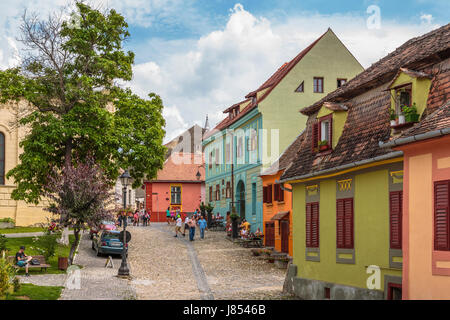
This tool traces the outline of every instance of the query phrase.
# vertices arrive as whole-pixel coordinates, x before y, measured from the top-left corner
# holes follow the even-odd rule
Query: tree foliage
[[[117,84],[131,80],[134,53],[124,50],[123,43],[129,37],[128,26],[123,17],[113,9],[103,12],[80,2],[75,2],[76,14],[79,23],[75,26],[65,18],[68,14],[63,11],[53,14],[46,20],[40,20],[38,16],[24,13],[20,39],[24,48],[20,66],[0,72],[0,103],[25,101],[29,107],[28,112],[20,118],[19,123],[30,130],[20,144],[24,151],[20,156],[20,164],[7,173],[7,178],[13,178],[17,186],[12,195],[14,199],[38,203],[48,184],[49,177],[54,177],[66,168],[91,155],[107,178],[111,186],[119,174],[119,168],[129,169],[134,181],[133,187],[141,186],[143,177],[153,178],[163,165],[165,148],[162,144],[165,124],[162,114],[163,102],[155,93],[149,94],[148,99],[143,99]]]

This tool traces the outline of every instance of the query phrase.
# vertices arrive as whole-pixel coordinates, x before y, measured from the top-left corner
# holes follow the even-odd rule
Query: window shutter
[[[313,124],[312,127],[312,138],[311,136],[312,142],[312,149],[313,153],[317,150],[318,146],[319,134],[319,123],[316,119]]]
[[[268,198],[267,196],[268,203],[272,203],[272,185],[269,185],[268,188]]]
[[[319,203],[313,203],[311,210],[312,214],[311,215],[311,246],[315,248],[319,248]]]
[[[328,146],[331,150],[332,147],[333,135],[332,136],[333,128],[332,130],[333,124],[333,119],[331,115],[329,122],[329,126],[328,127],[329,131],[329,135]]]
[[[279,192],[278,197],[279,195],[278,201],[282,202],[283,200],[284,202],[284,191],[281,187],[281,184],[278,185],[279,189]]]
[[[397,192],[391,192],[390,195],[390,249],[402,249],[402,197],[403,199],[402,190]]]
[[[306,228],[305,232],[306,238],[306,247],[310,247],[312,246],[311,241],[311,231],[312,213],[312,205],[313,204],[309,203],[307,204],[306,205]]]
[[[275,184],[274,187],[274,199],[275,201],[279,201],[279,184]]]
[[[449,228],[450,224],[449,209],[450,203],[450,181],[446,181],[442,182],[435,182],[435,199],[434,230],[435,250],[439,250],[450,251],[450,232]]]
[[[344,208],[345,212],[344,217],[344,227],[345,231],[344,236],[344,244],[345,248],[351,249],[354,247],[353,240],[353,199],[346,199],[344,203]]]
[[[263,186],[263,203],[267,203],[267,188],[268,188],[267,186]]]
[[[344,201],[340,198],[338,201],[337,199],[336,218],[336,238],[337,248],[344,248],[344,214],[345,216]]]

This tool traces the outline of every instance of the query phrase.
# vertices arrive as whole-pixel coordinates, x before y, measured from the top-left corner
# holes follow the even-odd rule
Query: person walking
[[[170,207],[168,207],[166,211],[166,219],[169,226],[170,224],[171,215],[170,211]]]
[[[185,236],[186,232],[186,230],[190,229],[189,228],[189,223],[190,219],[188,215],[187,214],[185,218],[184,225],[183,236]]]
[[[178,233],[182,234],[181,229],[182,224],[182,220],[181,217],[178,217],[176,221],[175,233],[176,233],[174,237],[178,237]]]
[[[204,235],[207,224],[207,223],[204,217],[202,216],[201,216],[199,221],[198,222],[199,227],[200,231],[200,238],[203,239],[204,239]]]
[[[194,241],[195,233],[196,223],[195,218],[191,218],[188,223],[189,227],[189,239],[190,241]]]
[[[138,210],[136,210],[133,217],[133,226],[139,226],[139,215]]]

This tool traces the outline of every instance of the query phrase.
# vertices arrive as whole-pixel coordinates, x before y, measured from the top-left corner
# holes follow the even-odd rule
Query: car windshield
[[[102,239],[107,240],[117,240],[119,239],[119,235],[121,234],[117,233],[111,233],[107,232],[109,233],[105,233],[102,235]]]

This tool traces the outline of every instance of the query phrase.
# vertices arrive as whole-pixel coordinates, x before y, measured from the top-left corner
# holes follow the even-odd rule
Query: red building
[[[151,214],[151,221],[156,222],[161,222],[166,221],[166,209],[175,210],[180,209],[183,215],[193,212],[197,209],[205,197],[205,186],[204,182],[205,174],[203,154],[199,153],[172,153],[165,163],[163,169],[159,171],[155,180],[145,182],[145,207]]]

